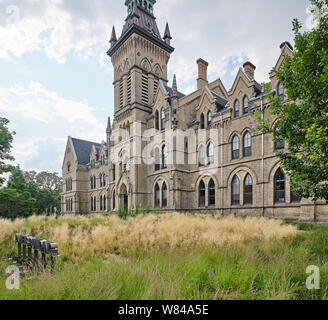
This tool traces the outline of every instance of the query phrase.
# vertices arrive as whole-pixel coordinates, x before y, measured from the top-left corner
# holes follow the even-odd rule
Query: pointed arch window
[[[234,117],[237,118],[239,117],[240,113],[239,101],[237,99],[234,104]]]
[[[208,202],[209,206],[215,206],[216,202],[215,195],[215,184],[212,178],[209,183],[208,190],[208,199],[209,197]]]
[[[211,128],[212,126],[212,114],[210,110],[207,115],[207,124],[208,128]]]
[[[205,117],[203,113],[202,112],[200,119],[200,129],[205,129]]]
[[[244,204],[253,204],[253,180],[250,174],[247,174],[244,181]]]
[[[162,186],[162,207],[165,208],[167,207],[167,186],[165,182],[164,182]]]
[[[276,173],[274,177],[274,197],[275,203],[285,203],[286,201],[286,177],[284,171],[280,168],[279,168]]]
[[[199,151],[199,167],[201,167],[205,166],[205,147],[202,145],[200,145],[199,149],[198,153]]]
[[[94,199],[94,211],[97,211],[97,200],[95,196]]]
[[[165,111],[163,107],[161,110],[161,129],[162,131],[165,130]]]
[[[198,190],[199,196],[199,207],[205,207],[205,203],[206,191],[205,184],[202,179],[199,184]]]
[[[285,91],[283,86],[281,82],[279,82],[277,89],[279,100],[281,102],[283,102],[285,98]]]
[[[214,164],[214,146],[212,142],[211,141],[208,145],[207,152],[207,156],[209,166],[210,165]]]
[[[155,171],[159,171],[160,169],[160,153],[159,148],[155,148]]]
[[[94,206],[93,208],[94,202],[93,201],[93,197],[91,197],[91,212],[95,211],[94,210]]]
[[[233,138],[232,143],[232,158],[233,160],[238,159],[239,159],[240,153],[240,140],[238,136],[236,134]]]
[[[236,176],[235,175],[232,181],[231,188],[231,201],[232,205],[240,205],[240,181],[238,177]]]
[[[244,135],[243,140],[243,155],[244,157],[248,157],[252,155],[252,138],[250,132],[247,131]]]
[[[164,145],[162,148],[162,168],[165,169],[167,168],[167,147]]]
[[[116,194],[114,190],[113,194],[112,209],[115,210],[116,206]]]
[[[249,110],[249,99],[246,95],[243,100],[243,114],[247,114]]]
[[[158,130],[159,130],[159,114],[158,109],[155,114],[155,129]]]
[[[155,208],[159,208],[160,206],[160,188],[158,184],[159,183],[156,183],[155,187],[154,198],[155,196],[154,200],[154,204]]]
[[[106,211],[107,209],[107,202],[106,195],[104,195],[103,198],[103,210]]]
[[[103,209],[103,197],[101,194],[100,199],[100,211],[104,210]]]

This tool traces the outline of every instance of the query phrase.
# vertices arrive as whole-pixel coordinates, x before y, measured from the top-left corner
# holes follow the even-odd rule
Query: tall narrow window
[[[284,101],[285,97],[285,91],[283,86],[281,82],[278,85],[278,91],[277,89],[278,93],[279,100],[280,102]]]
[[[158,109],[155,114],[155,129],[158,130],[159,130],[159,114]]]
[[[130,159],[127,157],[126,156],[124,163],[124,169],[123,167],[124,173],[129,173],[130,171]]]
[[[252,155],[252,140],[250,132],[246,132],[244,135],[243,140],[243,155],[244,157],[248,157]]]
[[[199,185],[199,191],[198,189],[199,195],[199,207],[205,207],[205,203],[206,191],[205,185],[203,181],[202,179]]]
[[[212,113],[209,111],[207,115],[207,124],[208,128],[211,128],[212,126]]]
[[[274,179],[274,197],[275,203],[285,203],[286,201],[286,180],[284,171],[280,168],[279,168],[276,173]]]
[[[210,143],[209,144],[207,150],[207,156],[208,164],[210,165],[214,164],[214,146],[212,142]]]
[[[215,184],[212,178],[209,183],[208,190],[208,199],[209,197],[208,202],[209,206],[215,206],[216,202],[215,199]]]
[[[201,114],[200,121],[200,129],[205,129],[205,119],[204,114]]]
[[[164,145],[162,148],[162,167],[163,169],[167,168],[167,147]]]
[[[159,148],[155,148],[155,171],[159,171],[160,169],[160,153]]]
[[[94,211],[97,211],[97,200],[95,196],[94,199]]]
[[[101,194],[100,199],[100,211],[104,210],[103,209],[103,198]]]
[[[198,150],[199,154],[198,156],[199,158],[199,166],[201,167],[205,166],[205,147],[202,145],[199,146],[199,152]]]
[[[117,180],[116,179],[116,174],[115,165],[113,165],[113,172],[112,170],[113,177],[113,181]]]
[[[239,108],[239,102],[237,99],[234,104],[234,116],[235,118],[239,117],[240,113]]]
[[[113,201],[112,205],[112,209],[115,210],[116,204],[116,194],[114,190],[113,194],[113,198],[112,201],[113,199],[112,203]]]
[[[167,207],[167,186],[165,182],[164,181],[162,188],[162,207],[165,208]]]
[[[275,139],[274,146],[275,150],[281,150],[285,148],[285,141],[284,139],[280,137],[279,129],[279,125],[277,125],[275,129]]]
[[[249,100],[247,96],[245,96],[243,100],[243,114],[247,114],[249,110]]]
[[[232,159],[235,160],[235,159],[239,159],[240,153],[240,141],[238,136],[236,135],[235,135],[232,141]]]
[[[165,112],[163,107],[161,110],[161,130],[165,130]]]
[[[102,174],[101,173],[99,177],[100,183],[100,188],[102,188],[103,184],[102,186],[103,182]]]
[[[244,204],[253,204],[253,182],[252,178],[250,174],[247,174],[244,181]]]
[[[158,184],[156,183],[155,187],[155,191],[154,196],[155,196],[154,201],[155,208],[159,208],[160,206],[160,189]]]
[[[93,197],[91,197],[91,210],[93,213],[94,210],[94,206],[93,208],[94,202],[93,201]]]
[[[107,209],[107,202],[105,194],[103,197],[103,210],[106,211]]]
[[[236,176],[235,175],[232,181],[231,190],[231,201],[232,205],[240,205],[240,181],[238,177]]]

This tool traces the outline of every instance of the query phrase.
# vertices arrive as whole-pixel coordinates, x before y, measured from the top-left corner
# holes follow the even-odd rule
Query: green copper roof
[[[125,4],[128,8],[128,14],[130,14],[131,13],[133,9],[134,1],[137,1],[138,5],[139,5],[143,8],[151,13],[153,13],[153,9],[154,5],[156,2],[156,0],[126,0],[125,3]]]

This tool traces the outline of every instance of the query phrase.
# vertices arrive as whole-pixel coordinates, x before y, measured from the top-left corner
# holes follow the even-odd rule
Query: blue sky
[[[0,115],[10,119],[10,129],[16,131],[13,154],[23,170],[45,170],[60,173],[66,141],[69,136],[101,142],[105,137],[105,132],[108,116],[113,116],[113,109],[112,68],[110,60],[106,55],[111,29],[114,24],[119,37],[127,11],[123,0],[0,0]],[[177,74],[179,90],[186,93],[192,92],[196,86],[196,60],[201,57],[209,62],[209,80],[221,78],[228,91],[239,68],[248,59],[257,66],[256,79],[260,82],[267,81],[269,72],[280,55],[279,43],[287,40],[293,43],[292,20],[297,17],[303,22],[308,22],[309,16],[307,12],[308,0],[230,0],[157,0],[154,11],[160,31],[164,32],[165,23],[169,22],[173,39],[172,44],[176,49],[171,58],[169,66],[169,80],[173,78],[173,73]]]

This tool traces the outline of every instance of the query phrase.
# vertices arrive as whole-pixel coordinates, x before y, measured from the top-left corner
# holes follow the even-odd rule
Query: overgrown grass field
[[[201,216],[192,216],[177,214],[142,214],[137,216],[121,218],[115,215],[65,216],[58,219],[33,216],[27,219],[11,221],[0,219],[0,299],[54,299],[58,300],[67,299],[141,299],[268,299],[327,299],[328,269],[328,227],[309,224],[288,224],[281,221],[268,219]],[[18,254],[14,235],[18,232],[59,243],[60,258],[56,261],[55,273],[25,271],[18,290],[7,290],[5,284],[7,276],[4,270],[13,263],[8,258]],[[309,265],[319,266],[321,275],[320,290],[307,290],[305,283],[307,278],[306,269]]]

